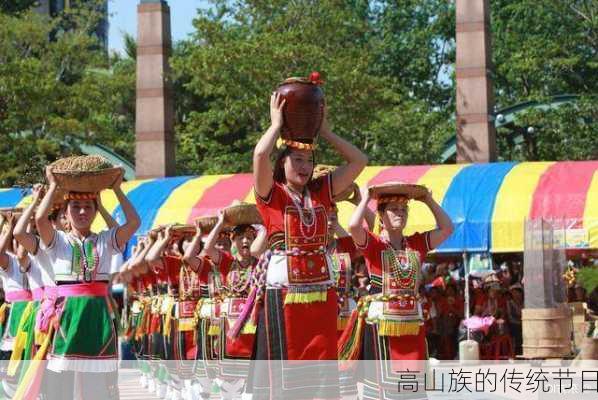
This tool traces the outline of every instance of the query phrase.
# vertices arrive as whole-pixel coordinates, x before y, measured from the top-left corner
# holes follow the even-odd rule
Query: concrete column
[[[138,6],[137,68],[136,105],[136,175],[137,179],[171,176],[175,174],[174,112],[172,86],[168,79],[169,70],[169,59],[171,52],[170,10],[166,1],[154,0],[142,0]]]
[[[457,162],[461,163],[470,162],[490,162],[496,160],[496,134],[492,117],[494,101],[491,74],[492,64],[491,49],[489,0],[456,0],[456,84]]]

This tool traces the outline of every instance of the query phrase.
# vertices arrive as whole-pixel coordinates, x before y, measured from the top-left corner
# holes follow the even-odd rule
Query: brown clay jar
[[[319,85],[306,78],[289,78],[278,87],[277,92],[282,95],[286,102],[283,112],[283,127],[281,133],[283,139],[309,143],[314,142],[319,132],[323,118],[324,108],[324,95],[322,90]]]

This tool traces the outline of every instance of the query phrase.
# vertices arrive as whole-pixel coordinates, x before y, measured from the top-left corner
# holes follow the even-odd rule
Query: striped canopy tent
[[[450,215],[455,227],[454,233],[437,251],[445,253],[476,252],[521,252],[524,247],[524,227],[526,219],[544,218],[556,221],[562,226],[568,248],[598,248],[598,161],[574,162],[506,162],[483,164],[432,165],[413,166],[367,167],[356,181],[360,185],[371,185],[391,181],[422,184],[430,189],[434,197]],[[217,210],[228,205],[235,199],[254,202],[251,173],[230,175],[209,175],[197,177],[178,177],[124,182],[124,190],[140,214],[142,221],[138,234],[143,234],[153,227],[170,223],[191,223],[199,216],[215,214]],[[407,231],[409,233],[434,229],[434,219],[427,207],[420,202],[411,202]],[[0,207],[25,205],[28,200],[19,188],[0,191]],[[123,214],[112,191],[104,191],[101,200],[117,221],[122,221]],[[342,202],[339,206],[339,220],[346,225],[353,210],[353,205]],[[94,230],[103,229],[106,225],[99,219],[94,222]]]

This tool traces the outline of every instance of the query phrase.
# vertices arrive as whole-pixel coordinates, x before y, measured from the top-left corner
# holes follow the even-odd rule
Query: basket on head
[[[204,217],[200,217],[195,220],[196,224],[202,229],[202,234],[211,231],[215,226],[218,220],[219,219],[215,216],[202,216]]]
[[[338,194],[333,197],[333,201],[336,202],[348,201],[355,197],[358,192],[359,192],[359,188],[356,183],[351,183],[342,193]],[[312,178],[314,180],[326,175],[330,174],[338,167],[327,165],[319,164],[314,167]]]
[[[282,82],[276,90],[286,101],[283,111],[283,126],[281,132],[281,138],[298,142],[304,142],[307,140],[315,141],[320,129],[324,115],[324,95],[320,85],[321,83],[319,73],[313,72],[308,78],[302,77],[291,77]]]
[[[107,160],[103,156],[93,156],[74,156],[60,159],[51,164],[50,167],[59,187],[64,190],[70,192],[96,193],[104,189],[110,188],[123,173],[122,167],[115,167]]]
[[[179,224],[175,225],[171,228],[172,236],[174,240],[178,240],[185,237],[191,237],[195,234],[196,230],[194,226],[186,224]]]
[[[230,226],[244,225],[263,224],[262,219],[255,204],[251,204],[242,202],[235,201],[232,205],[224,209],[224,217],[225,225]]]
[[[369,188],[370,195],[372,198],[377,200],[383,197],[392,196],[399,196],[417,200],[423,198],[427,195],[428,191],[426,187],[422,185],[412,184],[408,184],[400,182],[389,182],[382,184],[373,186]]]

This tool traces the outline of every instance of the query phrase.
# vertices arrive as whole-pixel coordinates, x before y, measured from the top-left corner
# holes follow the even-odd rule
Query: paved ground
[[[154,394],[150,393],[147,389],[142,387],[139,380],[140,376],[139,370],[135,369],[119,369],[119,378],[120,400],[156,400],[160,399]]]

